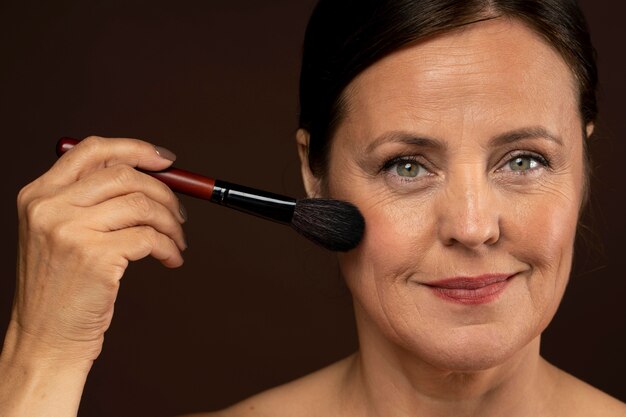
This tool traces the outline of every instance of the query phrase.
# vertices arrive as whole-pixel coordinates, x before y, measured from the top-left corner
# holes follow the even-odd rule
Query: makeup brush
[[[332,199],[305,199],[297,200],[292,198],[210,178],[177,168],[171,167],[162,171],[155,172],[139,170],[167,184],[173,191],[209,201],[260,217],[293,227],[296,231],[315,243],[329,250],[345,252],[355,248],[361,240],[365,225],[363,217],[357,208],[350,203]],[[56,148],[59,157],[81,141],[76,139],[65,137],[59,140]]]

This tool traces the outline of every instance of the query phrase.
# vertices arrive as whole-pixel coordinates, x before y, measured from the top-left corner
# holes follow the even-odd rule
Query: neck
[[[503,363],[490,369],[468,372],[451,371],[433,366],[400,347],[394,345],[382,335],[371,328],[367,332],[359,322],[360,352],[353,357],[347,381],[350,387],[348,391],[352,401],[348,402],[351,411],[359,411],[354,414],[371,417],[446,416],[465,417],[478,416],[485,417],[505,415],[511,417],[543,414],[554,388],[554,375],[549,365],[539,355],[540,337],[536,338]]]

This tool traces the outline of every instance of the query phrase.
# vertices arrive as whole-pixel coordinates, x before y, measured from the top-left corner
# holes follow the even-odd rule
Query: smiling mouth
[[[432,290],[435,295],[445,300],[458,303],[474,305],[477,304],[484,304],[496,300],[501,293],[505,290],[514,274],[492,274],[472,277],[456,277],[423,284]]]

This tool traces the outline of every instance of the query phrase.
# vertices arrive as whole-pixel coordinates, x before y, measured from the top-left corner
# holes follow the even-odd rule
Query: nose
[[[486,178],[483,170],[467,167],[454,175],[450,175],[446,183],[446,187],[438,200],[438,230],[439,238],[444,245],[449,246],[459,245],[474,250],[497,243],[500,238],[500,220],[501,214],[496,201],[493,190]]]

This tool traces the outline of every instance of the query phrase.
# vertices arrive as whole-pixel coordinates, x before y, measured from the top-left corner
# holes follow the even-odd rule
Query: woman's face
[[[368,68],[348,86],[346,112],[331,145],[326,190],[331,197],[355,202],[367,220],[364,238],[358,249],[340,256],[340,266],[353,295],[360,334],[378,334],[434,365],[453,370],[480,370],[500,363],[538,336],[553,317],[569,278],[576,226],[584,187],[583,138],[574,77],[559,54],[519,21],[501,18],[472,25],[397,51]]]

